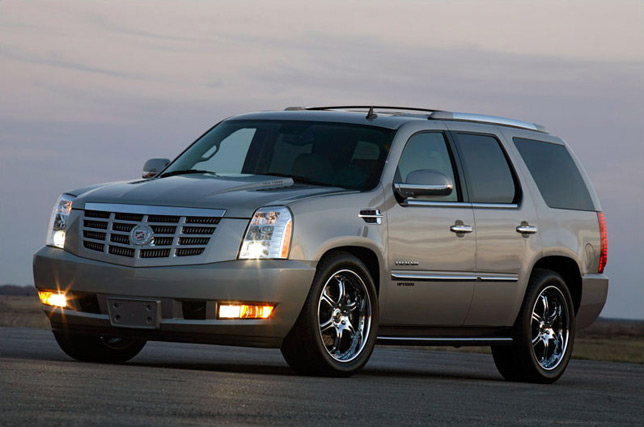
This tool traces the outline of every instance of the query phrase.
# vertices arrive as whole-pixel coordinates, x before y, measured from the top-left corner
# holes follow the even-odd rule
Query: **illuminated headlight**
[[[65,238],[68,222],[69,215],[71,211],[74,198],[75,197],[64,193],[58,199],[54,206],[49,224],[46,245],[60,248],[64,248]]]
[[[288,257],[289,253],[292,229],[292,215],[287,207],[267,207],[258,209],[251,220],[246,232],[241,248],[239,256],[240,259],[257,259],[261,258],[272,259],[284,259]]]

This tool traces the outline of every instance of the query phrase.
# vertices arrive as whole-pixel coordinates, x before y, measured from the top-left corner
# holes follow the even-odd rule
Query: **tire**
[[[543,269],[536,269],[531,276],[524,302],[513,329],[513,342],[511,346],[492,346],[492,353],[497,369],[506,380],[512,381],[538,383],[552,383],[559,379],[567,367],[573,348],[575,332],[575,314],[570,293],[562,277],[555,272]]]
[[[301,312],[294,326],[284,340],[281,351],[288,364],[299,374],[344,377],[352,375],[362,368],[369,359],[375,345],[379,315],[377,296],[374,283],[365,265],[356,257],[348,253],[339,252],[324,259],[320,262],[308,296]]]
[[[61,331],[53,331],[54,335],[57,342],[61,349],[69,356],[77,360],[85,362],[112,363],[118,364],[126,362],[134,357],[142,350],[146,343],[146,341],[131,340],[122,338],[72,334]]]

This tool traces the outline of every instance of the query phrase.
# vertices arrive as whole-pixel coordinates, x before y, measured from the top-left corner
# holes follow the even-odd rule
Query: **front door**
[[[396,204],[389,209],[387,214],[388,228],[389,268],[391,275],[385,283],[389,285],[387,303],[381,317],[381,325],[394,324],[404,326],[458,326],[463,323],[471,303],[475,281],[475,248],[476,236],[472,206],[463,202],[462,191],[451,146],[444,132],[422,132],[412,136],[407,143],[398,165],[395,182],[405,182],[406,177],[413,171],[430,169],[446,175],[455,185],[451,195],[445,196],[429,196],[405,199],[398,198]]]

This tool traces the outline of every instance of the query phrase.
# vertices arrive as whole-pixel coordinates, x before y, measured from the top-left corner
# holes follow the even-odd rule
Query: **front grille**
[[[209,238],[197,237],[183,237],[179,238],[179,244],[182,245],[206,245],[209,240]]]
[[[128,257],[132,258],[135,254],[135,249],[126,247],[116,246],[113,245],[109,245],[109,253],[115,255]]]
[[[124,232],[128,232],[128,234],[131,230],[137,224],[127,223],[113,223],[112,225],[112,229],[113,231]]]
[[[139,222],[143,220],[143,215],[139,214],[120,213],[116,213],[115,218],[116,220],[133,221]]]
[[[187,227],[183,227],[183,234],[188,234],[192,235],[199,234],[211,234],[215,231],[215,227],[203,227],[185,226]]]
[[[129,237],[128,235],[116,234],[112,234],[110,238],[110,242],[125,244],[129,245],[130,243]]]
[[[86,239],[105,240],[106,236],[106,232],[98,232],[89,230],[85,230],[87,231],[84,231],[83,235]]]
[[[155,234],[170,234],[174,235],[176,231],[176,227],[170,226],[164,226],[154,225],[152,226],[151,226]]]
[[[104,250],[105,245],[103,244],[90,241],[84,241],[84,247],[91,250],[101,252],[105,251]]]
[[[209,216],[190,216],[146,214],[92,210],[86,210],[82,222],[82,230],[83,248],[95,252],[101,252],[108,256],[138,259],[145,259],[198,256],[204,253],[211,241],[221,217]],[[144,245],[138,246],[134,244],[138,231],[147,229],[152,231],[152,236]]]
[[[106,230],[107,228],[107,222],[94,221],[90,220],[85,220],[84,223],[85,228],[90,228],[95,229]]]
[[[178,256],[193,256],[202,254],[205,249],[206,248],[178,248],[176,254]]]
[[[216,217],[191,217],[187,218],[186,223],[207,224],[218,224],[220,220],[220,218]]]
[[[168,257],[170,254],[170,249],[142,249],[140,252],[140,257],[143,258],[161,258]]]

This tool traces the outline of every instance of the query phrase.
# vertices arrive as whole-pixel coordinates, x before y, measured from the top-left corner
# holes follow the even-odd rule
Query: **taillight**
[[[605,218],[603,212],[597,212],[598,222],[599,222],[600,240],[600,244],[601,246],[598,273],[603,273],[607,262],[607,235]]]

